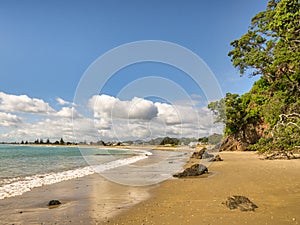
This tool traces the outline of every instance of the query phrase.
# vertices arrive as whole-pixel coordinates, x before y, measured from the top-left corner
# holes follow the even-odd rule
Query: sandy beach
[[[279,224],[299,224],[300,200],[300,160],[278,160],[268,161],[259,159],[256,153],[252,152],[223,152],[219,154],[225,161],[212,163],[209,168],[210,175],[205,177],[170,180],[163,183],[157,188],[150,191],[152,197],[148,200],[141,203],[111,220],[108,224],[201,224]],[[247,197],[259,207],[254,212],[242,212],[238,210],[230,210],[222,204],[230,195],[242,195]]]
[[[135,204],[149,197],[149,187],[134,187],[119,185],[106,180],[98,174],[94,174],[88,176],[41,187],[32,189],[32,191],[24,193],[23,195],[5,199],[0,201],[0,224],[14,224],[16,225],[35,224],[103,224],[101,222],[105,221]],[[55,199],[60,200],[63,204],[55,208],[49,208],[47,205],[49,201]]]
[[[224,161],[212,163],[209,167],[209,174],[202,177],[168,180],[160,184],[143,187],[135,187],[119,185],[106,180],[97,174],[34,189],[20,196],[0,200],[0,224],[208,224],[299,224],[300,200],[300,160],[260,160],[255,152],[222,152],[220,154]],[[259,207],[253,212],[244,212],[237,210],[231,210],[222,204],[230,195],[242,195],[247,197]],[[63,204],[57,208],[49,209],[47,206],[48,200],[59,199]]]

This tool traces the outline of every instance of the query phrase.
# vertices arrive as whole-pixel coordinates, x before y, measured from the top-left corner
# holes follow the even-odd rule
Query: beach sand
[[[69,224],[85,224],[89,225],[96,224],[102,224],[101,222],[105,221],[135,204],[149,197],[149,189],[152,187],[135,187],[119,185],[106,180],[98,174],[94,174],[88,176],[41,187],[32,189],[32,191],[24,193],[23,195],[5,199],[0,201],[0,225],[12,224],[16,225],[41,224],[56,224],[60,225]],[[58,207],[50,209],[47,205],[50,200],[60,200],[63,204]]]
[[[300,160],[260,160],[255,152],[221,152],[220,154],[224,161],[212,163],[209,167],[210,174],[202,177],[168,180],[160,184],[144,187],[136,187],[124,186],[112,183],[104,179],[97,174],[34,189],[30,192],[25,193],[21,196],[0,200],[0,224],[140,224],[193,224],[197,225],[206,224],[279,224],[300,224]],[[247,197],[259,207],[253,212],[244,212],[237,210],[230,210],[222,204],[230,195],[242,195]],[[50,210],[46,205],[51,199],[58,199],[65,204]]]
[[[274,225],[291,224],[300,224],[300,160],[278,160],[268,161],[259,159],[256,153],[252,152],[222,152],[220,154],[224,161],[212,163],[209,167],[210,175],[202,177],[171,180],[162,183],[160,187],[152,190],[150,199],[140,203],[129,210],[109,221],[109,224],[192,224],[198,225],[203,224],[257,224],[270,224]],[[242,195],[247,197],[259,207],[254,212],[244,212],[237,210],[230,210],[222,204],[230,195]]]

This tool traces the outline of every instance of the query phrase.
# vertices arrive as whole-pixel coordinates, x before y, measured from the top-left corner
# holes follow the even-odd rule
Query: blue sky
[[[131,0],[71,1],[38,1],[26,0],[22,1],[10,0],[0,0],[0,92],[16,96],[27,95],[31,98],[41,99],[57,112],[61,110],[61,105],[57,101],[58,97],[68,102],[72,102],[77,85],[85,71],[91,63],[106,52],[120,45],[141,40],[161,40],[175,43],[187,48],[201,57],[215,74],[223,93],[230,92],[241,94],[249,90],[255,79],[246,77],[240,77],[236,69],[232,66],[227,53],[231,49],[229,43],[233,40],[238,38],[247,31],[251,18],[257,13],[265,9],[267,1],[263,0],[255,0],[251,1],[241,0],[216,1],[202,0],[194,0],[184,1],[178,0],[160,1],[156,0],[146,1]],[[116,96],[122,87],[133,80],[146,75],[159,75],[175,81],[181,83],[190,95],[198,94],[192,83],[178,72],[160,65],[152,65],[147,64],[126,68],[115,75],[102,91],[109,96]],[[2,109],[2,112],[18,115],[21,113],[28,123],[32,121],[32,117],[45,120],[45,116],[37,115],[25,115],[20,112],[6,111]],[[13,128],[5,128],[6,132]]]

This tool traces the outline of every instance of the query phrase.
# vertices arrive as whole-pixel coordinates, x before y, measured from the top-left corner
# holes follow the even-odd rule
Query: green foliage
[[[252,145],[248,146],[248,149],[251,151],[256,151],[265,152],[274,150],[272,146],[273,144],[273,138],[260,138],[258,142]]]
[[[216,117],[215,119],[215,123],[221,122],[224,123],[226,122],[226,118],[225,105],[225,99],[221,99],[220,101],[212,102],[208,105],[208,108],[213,112]]]
[[[61,138],[59,143],[60,145],[64,145],[65,143],[63,139],[64,138]]]
[[[223,135],[215,133],[207,137],[202,137],[197,140],[200,142],[206,144],[216,144],[220,143],[223,137]]]
[[[198,139],[199,142],[204,143],[208,143],[208,137],[202,137]]]
[[[179,144],[179,140],[175,138],[166,137],[164,138],[163,139],[160,144],[161,145],[173,145],[171,146],[177,145]]]
[[[216,116],[215,122],[222,122],[226,125],[224,131],[225,135],[230,135],[239,132],[244,129],[247,124],[252,123],[257,123],[260,119],[260,112],[258,107],[249,107],[250,101],[253,106],[253,99],[255,104],[256,98],[251,98],[251,94],[247,93],[244,95],[240,96],[236,94],[227,93],[225,98],[224,98],[219,101],[210,103],[208,107],[213,111]]]
[[[268,4],[266,11],[261,12],[252,18],[252,22],[250,28],[247,33],[242,36],[239,40],[235,40],[230,44],[235,48],[227,54],[231,57],[233,65],[239,69],[241,75],[248,73],[251,77],[260,74],[272,82],[277,79],[282,79],[283,75],[295,89],[300,87],[299,83],[300,79],[299,77],[300,45],[299,35],[300,33],[300,4],[298,0],[280,0],[282,1],[271,0]]]
[[[216,116],[216,122],[221,122],[225,123],[225,135],[232,135],[245,142],[251,131],[261,138],[253,144],[249,141],[251,145],[247,148],[253,150],[268,151],[273,149],[278,150],[288,150],[296,148],[300,145],[300,53],[300,4],[298,0],[270,0],[265,11],[259,13],[252,18],[251,25],[247,33],[243,35],[240,39],[231,42],[233,50],[228,53],[234,66],[239,69],[241,75],[248,73],[249,76],[261,75],[260,79],[255,83],[250,91],[241,96],[234,94],[227,93],[225,98],[217,102],[210,103],[208,107],[213,111]],[[259,131],[262,127],[267,127],[267,130]]]

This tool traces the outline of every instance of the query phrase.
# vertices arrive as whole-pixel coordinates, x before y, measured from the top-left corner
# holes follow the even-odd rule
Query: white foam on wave
[[[145,154],[141,155],[135,156],[128,158],[120,159],[99,165],[89,166],[81,168],[55,173],[42,174],[24,177],[25,178],[12,178],[10,183],[6,179],[6,184],[0,187],[0,200],[6,198],[21,195],[26,192],[30,191],[34,188],[52,184],[64,181],[89,175],[93,174],[96,172],[101,172],[118,167],[128,165],[143,159],[147,159],[148,155],[152,155],[152,153],[145,151],[139,151]]]

